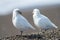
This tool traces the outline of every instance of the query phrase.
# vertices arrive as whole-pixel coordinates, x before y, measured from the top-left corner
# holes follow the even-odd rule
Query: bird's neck
[[[12,18],[14,19],[18,14],[15,12],[13,12]]]
[[[16,15],[16,13],[14,11],[12,16],[15,17]]]
[[[34,14],[33,17],[34,22],[38,20],[39,19],[41,19],[39,18],[43,15],[39,14]]]
[[[39,14],[35,13],[34,16],[37,17],[41,16],[43,14],[37,13]]]

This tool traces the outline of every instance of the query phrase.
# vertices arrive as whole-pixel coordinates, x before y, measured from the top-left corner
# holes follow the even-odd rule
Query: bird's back
[[[43,29],[47,29],[50,28],[48,29],[53,28],[55,27],[51,24],[53,24],[49,19],[49,18],[43,15],[42,15],[36,19],[37,21],[36,25],[39,27]]]
[[[14,20],[15,24],[15,28],[16,27],[19,29],[24,29],[24,30],[28,29],[32,29],[33,28],[31,24],[30,26],[30,23],[27,21],[28,20],[21,15],[17,15],[19,16],[16,16]]]

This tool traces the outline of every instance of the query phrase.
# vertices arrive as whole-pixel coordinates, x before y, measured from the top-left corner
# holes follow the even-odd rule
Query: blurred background
[[[21,9],[22,15],[27,18],[30,23],[35,27],[34,22],[33,24],[32,14],[33,16],[32,12],[34,8],[36,8],[40,9],[40,10],[42,14],[47,16],[51,21],[59,27],[60,30],[60,1],[56,0],[57,1],[53,0],[55,1],[49,0],[51,1],[44,0],[46,1],[41,0],[43,1],[39,0],[38,1],[36,0],[31,1],[33,0],[30,1],[26,0],[27,1],[22,0],[24,1],[18,0],[13,0],[7,1],[9,0],[3,1],[5,0],[0,0],[0,37],[4,37],[14,35],[20,34],[20,30],[17,29],[13,26],[12,21],[12,12],[14,11],[11,11],[15,8],[17,8]],[[30,32],[29,31],[29,33],[30,33]]]

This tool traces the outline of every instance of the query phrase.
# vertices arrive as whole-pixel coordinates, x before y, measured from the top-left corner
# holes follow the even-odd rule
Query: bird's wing
[[[42,16],[41,19],[40,19],[38,24],[43,27],[48,28],[53,28],[51,27],[57,28],[57,26],[50,21],[48,17],[44,16]]]
[[[30,28],[35,29],[28,21],[26,18],[21,15],[20,15],[18,19],[18,22],[23,25],[24,25],[25,28]]]

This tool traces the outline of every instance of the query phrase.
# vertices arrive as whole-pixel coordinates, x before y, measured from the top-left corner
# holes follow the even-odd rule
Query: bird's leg
[[[22,39],[22,35],[23,31],[19,31],[21,32],[21,37]]]
[[[42,33],[42,29],[41,28],[39,33],[41,34]]]
[[[21,32],[21,37],[23,32],[23,31],[19,31]]]

